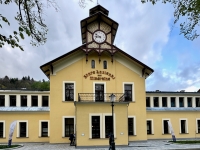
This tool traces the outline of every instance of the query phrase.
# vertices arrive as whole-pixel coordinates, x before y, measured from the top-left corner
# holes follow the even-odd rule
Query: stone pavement
[[[129,146],[125,147],[120,147],[116,146],[116,150],[169,150],[167,149],[180,150],[186,149],[195,150],[200,150],[200,144],[172,144],[167,142],[167,140],[149,140],[146,142],[130,142]],[[94,150],[108,150],[108,146],[107,148],[83,148],[79,149],[69,145],[70,144],[58,144],[40,143],[20,143],[24,145],[23,147],[16,149],[19,150],[89,150],[87,149]]]

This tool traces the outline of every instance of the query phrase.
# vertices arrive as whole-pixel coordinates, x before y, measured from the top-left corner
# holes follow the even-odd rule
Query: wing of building
[[[62,143],[70,143],[69,138],[70,134],[76,134],[76,147],[93,146],[104,146],[109,145],[108,137],[112,134],[114,134],[116,145],[128,145],[129,141],[144,141],[150,139],[171,139],[171,131],[168,126],[168,121],[170,121],[174,132],[177,138],[192,138],[199,137],[200,129],[200,117],[197,115],[200,110],[200,93],[196,92],[192,93],[182,92],[145,92],[145,79],[152,74],[154,70],[119,48],[113,45],[118,27],[118,23],[108,17],[108,10],[99,5],[90,10],[88,18],[84,19],[80,22],[82,39],[82,45],[57,58],[39,67],[50,80],[50,91],[0,91],[0,134],[1,142],[8,142],[9,126],[15,120],[17,120],[17,127],[13,135],[13,142],[39,142]]]

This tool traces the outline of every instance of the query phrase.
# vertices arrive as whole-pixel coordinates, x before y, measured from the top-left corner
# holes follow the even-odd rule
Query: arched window
[[[91,63],[91,68],[95,68],[95,60],[92,60]]]
[[[107,61],[103,61],[103,68],[106,69],[107,69]]]

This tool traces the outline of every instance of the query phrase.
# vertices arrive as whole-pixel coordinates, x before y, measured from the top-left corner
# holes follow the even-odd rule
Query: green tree
[[[179,21],[181,17],[185,17],[185,21],[180,23],[180,34],[183,34],[185,38],[189,39],[187,40],[192,40],[196,39],[199,35],[198,30],[200,25],[199,20],[200,22],[200,0],[162,0],[162,3],[171,3],[173,6],[175,10],[174,13],[174,24],[175,24]],[[140,0],[144,3],[147,2],[151,2],[152,4],[156,4],[159,0]]]
[[[13,48],[17,47],[21,49],[22,50],[24,50],[22,46],[19,44],[20,40],[25,38],[24,34],[25,34],[31,37],[31,43],[33,46],[37,46],[45,43],[47,39],[46,36],[48,29],[45,23],[44,24],[43,12],[44,6],[48,6],[46,7],[52,6],[57,10],[58,8],[56,4],[55,0],[0,0],[0,4],[3,5],[10,5],[8,4],[14,3],[17,5],[18,9],[17,15],[13,16],[18,23],[19,24],[18,31],[13,31],[13,33],[9,35],[3,35],[0,31],[0,48],[2,48],[5,44],[6,43],[12,47]],[[3,12],[0,12],[0,28],[4,28],[2,22],[4,22],[8,25],[10,25],[10,24],[9,20],[5,17],[5,13],[3,16]]]

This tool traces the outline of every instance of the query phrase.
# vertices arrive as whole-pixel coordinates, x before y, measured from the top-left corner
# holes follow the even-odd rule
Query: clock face
[[[93,37],[94,41],[98,43],[102,43],[106,40],[106,36],[105,33],[99,30],[94,32]]]

